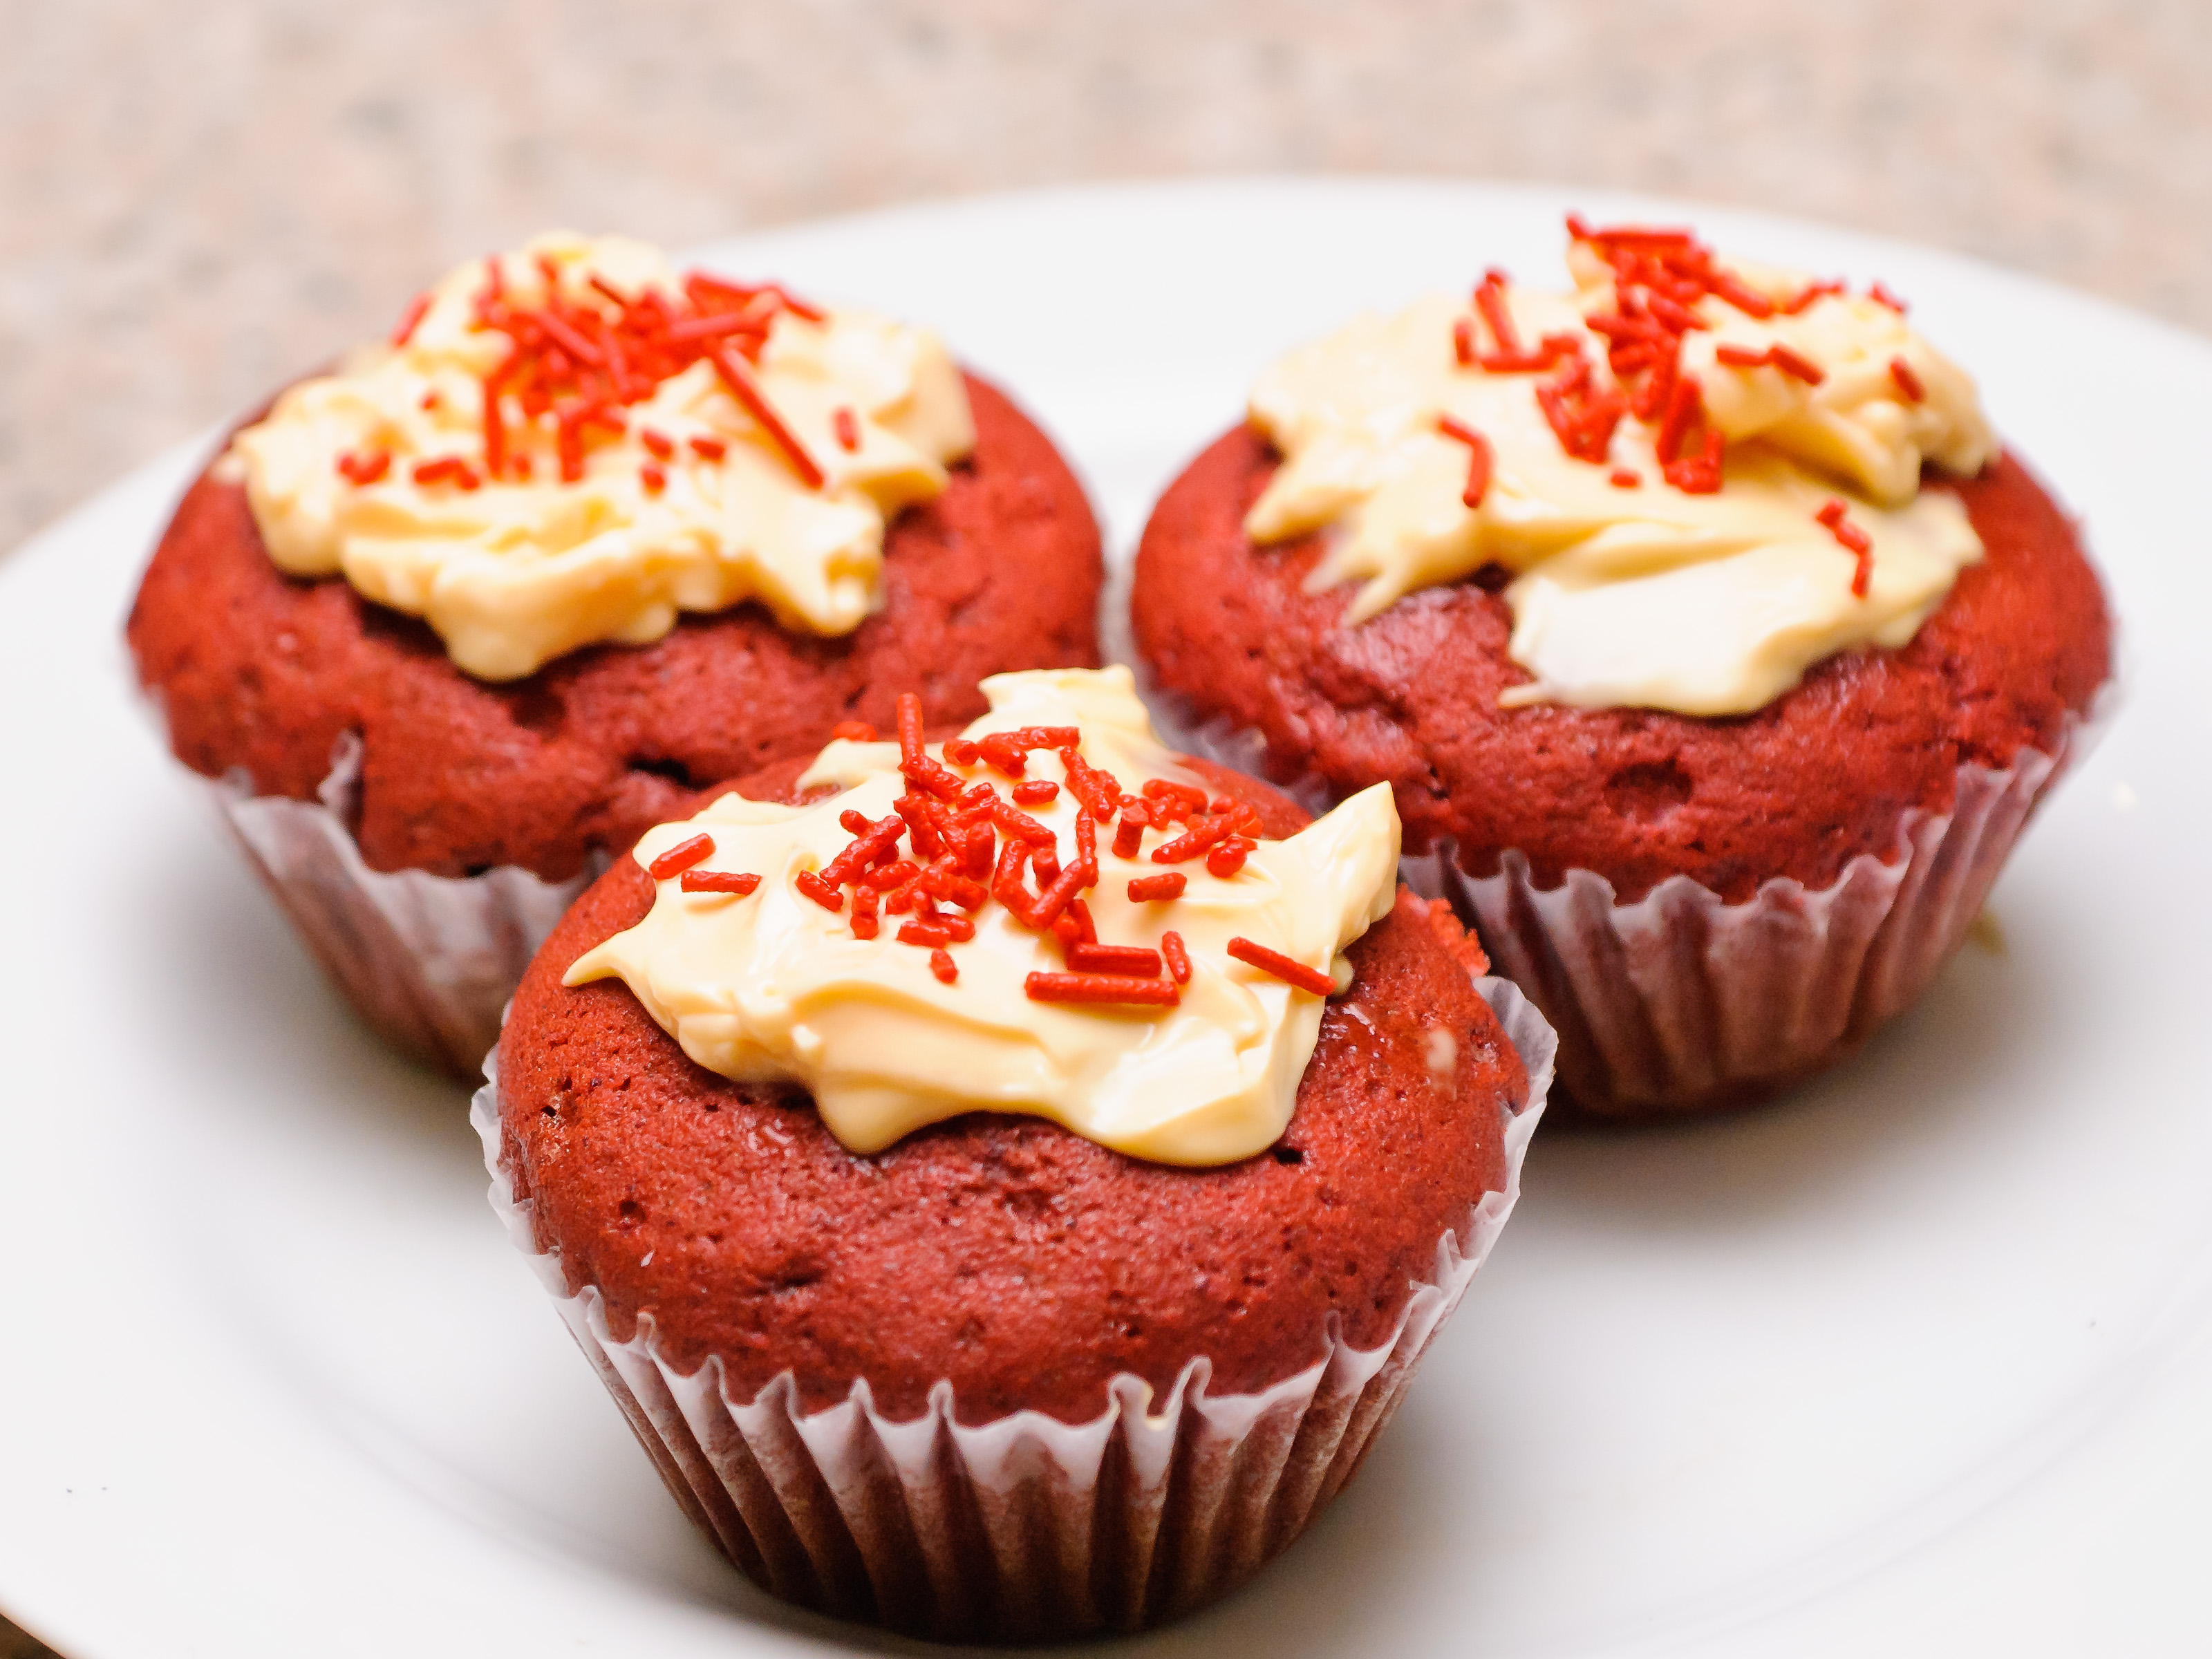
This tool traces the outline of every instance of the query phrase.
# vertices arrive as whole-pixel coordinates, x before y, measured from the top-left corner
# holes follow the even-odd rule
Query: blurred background
[[[670,244],[886,203],[1056,182],[1220,172],[1378,172],[1547,180],[1645,189],[1798,214],[1936,244],[2036,272],[2212,332],[2212,3],[2201,0],[1837,0],[1816,7],[1708,0],[818,0],[814,3],[471,0],[181,4],[173,0],[0,0],[0,541],[7,548],[101,484],[391,322],[410,295],[452,263],[551,226],[622,230]],[[0,1620],[0,1659],[45,1653]]]
[[[171,0],[0,0],[0,547],[9,546],[118,474],[392,321],[408,297],[450,264],[548,227],[620,229],[671,244],[884,203],[1062,181],[1230,171],[1387,171],[1632,186],[1790,212],[1928,241],[2029,270],[2212,331],[2212,5],[2200,0],[1838,0],[1820,5],[1598,0],[819,0],[811,4],[393,0],[362,7],[283,0],[185,7]]]

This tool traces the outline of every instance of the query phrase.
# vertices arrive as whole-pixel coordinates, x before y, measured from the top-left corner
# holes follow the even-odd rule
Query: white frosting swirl
[[[1168,1164],[1213,1166],[1255,1155],[1280,1138],[1317,1039],[1324,999],[1227,954],[1238,936],[1348,983],[1342,952],[1393,904],[1401,836],[1389,787],[1378,784],[1287,841],[1261,840],[1236,873],[1216,877],[1201,860],[1164,866],[1149,857],[1176,830],[1147,831],[1135,859],[1115,854],[1110,829],[1098,836],[1099,880],[1085,896],[1102,943],[1152,946],[1173,929],[1186,944],[1192,971],[1176,1006],[1092,1006],[1032,1000],[1024,990],[1030,974],[1062,970],[1061,946],[993,902],[974,915],[975,937],[948,946],[958,978],[945,984],[932,971],[928,951],[896,940],[894,917],[873,939],[855,936],[849,908],[834,914],[796,889],[794,876],[824,867],[854,836],[839,822],[848,810],[879,820],[904,787],[896,745],[836,741],[805,779],[845,785],[842,794],[800,808],[723,796],[691,820],[649,830],[634,854],[642,866],[703,831],[714,843],[703,870],[757,874],[761,884],[744,896],[684,892],[678,878],[662,880],[648,916],[577,959],[567,984],[618,975],[695,1061],[732,1079],[800,1082],[812,1093],[829,1129],[852,1151],[872,1152],[927,1124],[980,1109],[1040,1115],[1128,1155]],[[966,730],[969,738],[1034,726],[1080,726],[1084,761],[1112,772],[1126,792],[1152,778],[1193,781],[1153,736],[1127,668],[1003,674],[981,682],[993,710]],[[1064,787],[1054,804],[1024,808],[1057,833],[1071,865],[1077,804]],[[1130,900],[1127,882],[1166,870],[1187,876],[1185,892],[1170,902]],[[1029,777],[1059,781],[1065,771],[1054,753],[1031,753]]]
[[[503,418],[508,453],[525,459],[529,475],[484,478],[484,380],[510,350],[508,336],[476,323],[471,302],[484,286],[488,262],[477,261],[444,278],[404,343],[357,349],[337,373],[302,381],[282,395],[266,419],[237,434],[229,453],[275,563],[291,574],[343,575],[366,599],[427,619],[461,670],[486,680],[521,678],[562,654],[599,641],[645,644],[667,633],[682,611],[713,611],[757,599],[788,629],[831,635],[849,632],[878,604],[884,526],[903,507],[943,490],[947,465],[973,447],[973,423],[960,374],[935,335],[860,312],[833,310],[818,321],[780,310],[752,372],[763,395],[823,476],[817,489],[705,361],[695,362],[620,411],[622,430],[587,429],[580,477],[563,482],[552,419],[526,420],[508,398]],[[594,276],[627,296],[652,289],[681,304],[682,279],[658,251],[627,239],[551,234],[499,261],[506,291],[520,305],[542,301],[545,259],[571,305],[604,305]],[[469,465],[474,483],[416,480],[416,465],[447,457]],[[339,462],[386,458],[380,477],[357,483]]]
[[[1491,373],[1455,351],[1455,326],[1489,348],[1488,329],[1467,303],[1432,295],[1389,318],[1364,317],[1270,367],[1253,390],[1249,416],[1285,458],[1244,523],[1263,544],[1325,529],[1330,540],[1310,586],[1362,580],[1346,619],[1356,625],[1419,587],[1462,580],[1492,562],[1515,574],[1504,593],[1516,617],[1510,655],[1534,677],[1503,701],[1656,708],[1706,716],[1753,711],[1796,684],[1811,664],[1857,644],[1905,644],[1982,548],[1955,497],[1917,489],[1923,459],[1962,474],[1978,470],[1996,449],[1970,379],[1877,300],[1825,294],[1796,313],[1756,318],[1711,295],[1692,308],[1701,326],[1683,335],[1681,373],[1698,386],[1706,420],[1728,444],[1720,489],[1692,495],[1663,482],[1653,424],[1622,417],[1599,460],[1577,459],[1564,448],[1537,398],[1552,372]],[[1571,255],[1582,287],[1575,297],[1510,289],[1506,303],[1522,345],[1561,337],[1590,360],[1594,390],[1614,392],[1605,340],[1589,320],[1618,307],[1612,270],[1580,242]],[[1439,428],[1443,416],[1487,441],[1491,477],[1477,507],[1468,506],[1471,447]],[[1859,559],[1816,514],[1836,499],[1871,544],[1861,592]],[[1747,286],[1785,304],[1807,285],[1789,273],[1735,266]],[[1814,368],[1817,384],[1772,365],[1732,367],[1716,354],[1765,358],[1778,345]]]

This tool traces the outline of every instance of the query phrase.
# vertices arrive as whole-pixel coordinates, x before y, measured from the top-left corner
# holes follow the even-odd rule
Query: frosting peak
[[[676,270],[654,248],[625,239],[558,234],[459,268],[423,295],[391,341],[356,350],[337,373],[298,383],[234,441],[226,463],[240,476],[274,562],[296,576],[343,574],[366,599],[427,619],[462,671],[487,680],[513,679],[592,642],[647,643],[669,631],[681,611],[712,611],[757,599],[787,628],[832,635],[851,631],[878,603],[884,526],[906,504],[937,495],[975,435],[959,373],[935,336],[860,312],[817,308],[772,285],[747,287]]]
[[[842,786],[831,799],[797,807],[722,796],[691,820],[649,830],[633,855],[659,879],[654,906],[644,920],[577,960],[568,984],[617,975],[696,1061],[732,1079],[798,1081],[811,1091],[830,1131],[854,1152],[872,1152],[928,1124],[979,1109],[1041,1115],[1131,1157],[1206,1166],[1252,1157],[1281,1136],[1318,1036],[1325,992],[1350,974],[1340,953],[1388,910],[1395,895],[1400,827],[1389,787],[1376,785],[1286,841],[1219,832],[1257,828],[1231,801],[1215,800],[1154,737],[1126,668],[999,675],[981,682],[993,708],[953,743],[922,747],[840,738],[825,749],[801,782]],[[925,856],[950,874],[996,867],[988,884],[901,915],[893,884],[921,880]],[[902,857],[897,843],[932,800],[968,811],[969,826]],[[1049,847],[1033,892],[1021,880],[1021,858]],[[985,859],[969,838],[987,819],[1000,828]],[[1044,923],[1038,915],[1065,886],[1079,896]],[[1000,765],[1018,743],[1024,796]],[[837,908],[825,906],[823,877],[843,878]],[[1177,850],[1206,836],[1227,858]],[[848,852],[874,836],[877,864]],[[1088,842],[1096,869],[1079,876]]]

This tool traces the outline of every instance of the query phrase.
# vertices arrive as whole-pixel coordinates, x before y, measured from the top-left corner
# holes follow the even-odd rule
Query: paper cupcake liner
[[[330,978],[368,1024],[394,1047],[467,1081],[477,1079],[481,1058],[496,1040],[504,1008],[539,945],[573,902],[606,865],[600,856],[570,880],[550,884],[520,866],[499,866],[468,878],[447,878],[414,870],[377,872],[366,866],[349,827],[361,768],[361,740],[350,732],[340,739],[315,802],[255,793],[243,772],[204,783],[231,835]]]
[[[1622,903],[1604,876],[1575,868],[1549,890],[1535,885],[1524,853],[1507,850],[1492,877],[1468,876],[1450,839],[1401,860],[1401,876],[1425,896],[1449,899],[1502,973],[1527,991],[1558,1032],[1559,1107],[1568,1119],[1644,1121],[1751,1103],[1847,1058],[1882,1024],[1912,1004],[1964,939],[2034,806],[2067,767],[2094,746],[2117,702],[2116,682],[2106,682],[2086,717],[2068,716],[2054,754],[2024,747],[2007,768],[1962,765],[1949,812],[1906,811],[1888,858],[1862,854],[1824,889],[1776,878],[1735,904],[1687,876],[1670,877],[1636,902]],[[1184,698],[1158,687],[1139,669],[1139,685],[1166,743],[1256,775],[1267,776],[1265,738],[1225,719],[1200,720]],[[1309,775],[1283,787],[1316,812],[1339,798],[1326,781]]]
[[[1636,902],[1620,903],[1603,877],[1577,868],[1552,890],[1536,888],[1522,853],[1504,853],[1497,875],[1474,878],[1459,868],[1449,842],[1407,868],[1407,879],[1452,900],[1504,972],[1522,986],[1560,1030],[1560,1074],[1577,1109],[1594,1117],[1642,1118],[1751,1102],[1841,1060],[1918,998],[1966,937],[2034,805],[2061,768],[2063,757],[2024,749],[2010,768],[1961,767],[1952,812],[1907,811],[1890,862],[1863,854],[1822,890],[1778,878],[1734,905],[1687,877],[1672,876]]]
[[[641,1315],[632,1340],[613,1340],[596,1285],[569,1295],[557,1256],[538,1250],[529,1213],[502,1167],[495,1079],[477,1094],[471,1117],[483,1139],[493,1204],[684,1510],[748,1577],[779,1597],[825,1612],[943,1639],[1037,1640],[1156,1625],[1224,1595],[1286,1547],[1352,1477],[1398,1404],[1420,1353],[1467,1288],[1517,1200],[1523,1154],[1547,1099],[1554,1044],[1551,1029],[1520,991],[1500,979],[1477,981],[1529,1073],[1529,1102],[1506,1128],[1507,1181],[1438,1241],[1432,1277],[1415,1283],[1389,1340],[1369,1350],[1346,1342],[1331,1316],[1322,1359],[1260,1393],[1211,1395],[1209,1359],[1193,1358],[1155,1409],[1151,1387],[1130,1373],[1115,1377],[1101,1415],[1076,1425],[1026,1409],[976,1425],[960,1421],[951,1382],[937,1381],[922,1416],[900,1422],[878,1412],[864,1378],[839,1405],[806,1413],[788,1370],[745,1401],[731,1399],[718,1358],[686,1376],[657,1356],[650,1315]]]

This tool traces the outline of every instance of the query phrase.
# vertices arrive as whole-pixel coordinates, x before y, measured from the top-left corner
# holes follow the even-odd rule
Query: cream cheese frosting
[[[1668,480],[1664,421],[1620,417],[1585,459],[1570,453],[1539,395],[1587,366],[1581,398],[1619,397],[1628,354],[1607,333],[1626,307],[1619,274],[1589,239],[1577,238],[1569,252],[1577,290],[1560,295],[1486,281],[1527,357],[1545,356],[1541,369],[1491,370],[1480,359],[1503,348],[1481,305],[1431,295],[1391,317],[1366,316],[1271,366],[1253,390],[1249,416],[1284,461],[1247,515],[1246,532],[1263,544],[1323,530],[1327,549],[1309,585],[1362,581],[1346,620],[1357,625],[1417,588],[1460,580],[1493,562],[1510,571],[1510,657],[1534,677],[1501,701],[1654,708],[1705,716],[1749,713],[1792,687],[1812,664],[1852,646],[1905,644],[1983,548],[1955,496],[1918,489],[1923,459],[1962,475],[1978,471],[1996,450],[1972,381],[1881,299],[1832,293],[1791,273],[1742,264],[1727,267],[1753,312],[1712,292],[1682,307],[1678,380],[1695,388],[1695,422],[1721,455],[1717,472],[1687,490]]]
[[[641,364],[617,365],[625,393],[601,419],[571,416],[565,468],[561,404],[532,415],[512,388],[488,393],[518,339],[483,318],[488,292],[511,312],[533,313],[555,295],[585,351],[599,351],[630,305],[697,328],[685,280],[659,252],[638,241],[560,234],[457,270],[432,289],[396,342],[356,349],[337,372],[298,383],[233,440],[225,465],[240,477],[273,562],[295,576],[342,575],[368,600],[427,619],[462,671],[485,680],[513,679],[596,641],[646,644],[666,634],[679,615],[759,600],[788,629],[831,636],[852,631],[880,602],[882,546],[888,520],[945,488],[948,465],[973,447],[973,423],[960,374],[935,335],[859,310],[818,311],[773,289],[720,290],[751,296],[764,330],[732,363],[767,413],[750,406],[714,362],[702,356],[657,382]]]
[[[1211,1166],[1252,1157],[1280,1138],[1318,1036],[1324,997],[1230,953],[1231,940],[1248,941],[1346,985],[1351,970],[1342,954],[1394,902],[1401,828],[1388,785],[1370,787],[1289,840],[1255,839],[1233,874],[1215,875],[1203,859],[1164,864],[1152,857],[1183,825],[1146,829],[1133,857],[1115,851],[1113,829],[1097,827],[1097,881],[1084,895],[1101,944],[1156,948],[1168,931],[1182,939],[1189,969],[1173,1006],[1033,1000],[1030,976],[1063,969],[1063,943],[993,901],[968,914],[974,936],[945,946],[957,975],[948,983],[925,950],[896,940],[890,916],[876,938],[860,936],[850,904],[833,912],[800,890],[800,873],[823,870],[854,837],[845,815],[880,822],[907,787],[897,744],[837,740],[823,751],[802,782],[842,786],[842,793],[815,805],[793,806],[722,796],[690,820],[648,830],[633,855],[646,868],[703,834],[713,846],[698,871],[760,878],[745,894],[685,892],[680,876],[660,880],[648,915],[575,961],[567,984],[618,975],[693,1060],[734,1080],[798,1082],[812,1093],[829,1130],[854,1152],[875,1152],[921,1127],[976,1109],[1039,1115],[1124,1154],[1171,1164]],[[1036,727],[1079,727],[1082,763],[1113,774],[1127,804],[1147,781],[1198,785],[1153,734],[1127,668],[1000,674],[981,682],[992,709],[963,734],[969,740]],[[1021,807],[1053,836],[1066,866],[1076,864],[1078,803],[1060,756],[1042,749],[1028,755],[1027,780],[1061,784],[1054,800]],[[1187,878],[1180,897],[1133,900],[1127,884],[1172,872]],[[970,786],[990,770],[955,760],[956,745],[932,745],[927,753]]]

